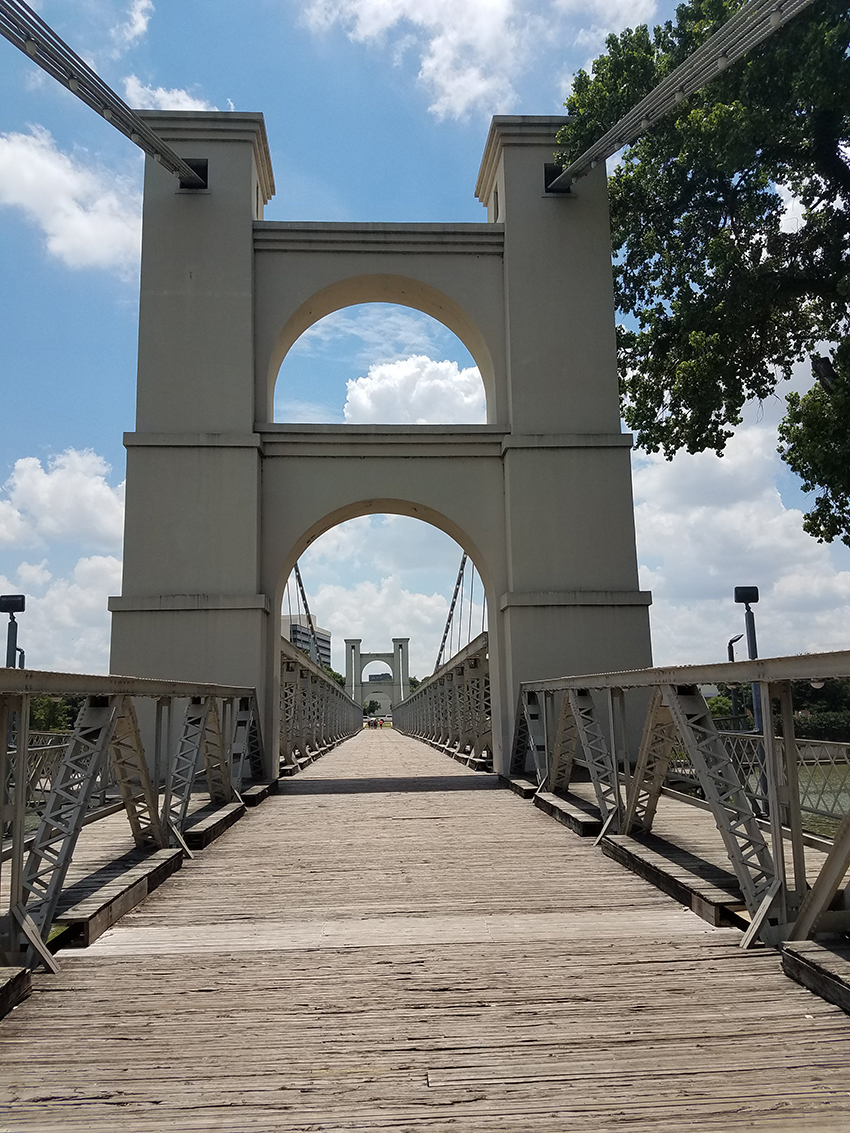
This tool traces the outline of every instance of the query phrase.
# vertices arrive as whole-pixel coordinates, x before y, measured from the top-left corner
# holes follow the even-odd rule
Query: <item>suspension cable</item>
[[[452,622],[454,611],[463,577],[465,567],[468,555],[464,552],[462,556],[458,575],[449,609],[446,623],[435,665],[435,672],[440,666]]]
[[[310,636],[310,657],[316,664],[320,664],[318,642],[304,587],[297,561],[294,570],[296,580],[300,593],[305,613],[308,628]]]
[[[685,97],[712,81],[731,64],[748,53],[810,4],[812,0],[748,0],[737,12],[679,66],[633,107],[602,137],[579,156],[546,186],[548,192],[568,192],[571,184],[636,138],[656,121],[678,107]]]
[[[207,182],[138,116],[23,0],[0,0],[0,33],[44,70],[100,115],[170,173],[180,179],[186,188],[203,188]]]

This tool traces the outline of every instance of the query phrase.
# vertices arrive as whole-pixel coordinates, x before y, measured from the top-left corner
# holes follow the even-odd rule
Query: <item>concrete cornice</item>
[[[254,222],[254,251],[367,252],[393,253],[485,254],[502,255],[504,246],[504,226],[500,224],[437,224],[282,222]]]
[[[510,592],[502,595],[499,604],[500,611],[513,607],[593,606],[647,606],[652,604],[651,591],[611,591],[575,590],[570,591]]]
[[[258,448],[263,455],[336,455],[366,454],[394,455],[432,455],[435,445],[449,455],[502,456],[513,450],[632,447],[633,437],[627,433],[517,434],[499,425],[419,425],[307,423],[258,423],[250,433],[124,433],[124,447],[199,448]]]
[[[571,448],[586,448],[591,447],[600,448],[617,447],[632,448],[634,435],[626,433],[533,434],[510,434],[505,436],[502,442],[502,452],[514,449]]]
[[[262,430],[263,450],[264,457],[328,457],[333,458],[360,457],[406,458],[465,457],[500,459],[504,430],[490,426],[443,426],[271,425]]]
[[[567,121],[566,116],[493,116],[481,161],[474,194],[482,204],[486,204],[490,197],[497,168],[502,149],[508,146],[543,146],[551,149],[553,155],[556,147],[555,135]]]
[[[168,611],[241,610],[258,609],[267,614],[271,609],[268,597],[264,594],[252,595],[214,595],[203,593],[183,594],[112,596],[108,600],[108,608],[110,612],[135,612]]]
[[[137,114],[157,133],[166,141],[172,144],[190,140],[212,141],[231,140],[251,142],[253,146],[261,193],[266,204],[274,196],[275,186],[263,113],[256,112],[179,111],[137,110]]]

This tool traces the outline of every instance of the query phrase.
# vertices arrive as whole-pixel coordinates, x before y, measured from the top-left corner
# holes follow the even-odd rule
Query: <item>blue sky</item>
[[[387,221],[484,221],[472,191],[491,113],[558,113],[572,74],[599,51],[607,31],[670,16],[672,4],[615,0],[271,0],[43,0],[37,10],[133,106],[259,110],[265,114],[277,186],[267,219]],[[3,349],[0,445],[0,587],[29,594],[20,636],[33,666],[104,671],[109,628],[105,597],[120,590],[123,431],[133,429],[138,285],[138,233],[142,156],[130,143],[4,41],[0,41],[0,272]],[[800,487],[775,456],[775,426],[783,408],[779,401],[752,412],[726,458],[678,456],[672,465],[638,454],[635,460],[638,533],[644,584],[654,589],[653,628],[657,661],[719,660],[741,617],[729,599],[735,583],[761,584],[760,634],[763,654],[845,646],[850,628],[850,551],[820,546],[800,531]],[[278,420],[480,420],[482,396],[471,357],[444,327],[410,311],[376,306],[342,311],[312,329],[286,359],[275,396]],[[314,611],[336,637],[364,636],[364,649],[382,649],[392,636],[410,636],[412,671],[426,673],[436,654],[460,550],[443,535],[399,517],[361,519],[322,537],[301,562]]]

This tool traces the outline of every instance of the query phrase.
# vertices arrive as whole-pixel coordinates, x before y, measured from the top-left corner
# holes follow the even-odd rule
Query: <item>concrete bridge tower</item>
[[[264,221],[263,208],[275,189],[262,115],[233,112],[145,112],[149,122],[180,154],[207,169],[207,188],[187,191],[151,159],[146,164],[136,431],[128,435],[123,593],[112,600],[112,672],[256,686],[273,773],[279,706],[278,644],[283,586],[297,559],[315,538],[342,521],[369,513],[400,513],[428,521],[452,536],[472,558],[487,589],[496,764],[504,770],[520,680],[649,665],[648,594],[638,590],[628,438],[620,432],[605,167],[600,166],[564,196],[547,195],[543,179],[561,117],[499,117],[491,124],[475,192],[488,214],[482,224],[329,224]],[[400,303],[435,316],[460,337],[478,363],[488,400],[485,425],[401,426],[310,425],[273,422],[273,390],[281,360],[303,331],[334,310],[365,302]],[[394,642],[392,672],[404,688],[406,653]]]

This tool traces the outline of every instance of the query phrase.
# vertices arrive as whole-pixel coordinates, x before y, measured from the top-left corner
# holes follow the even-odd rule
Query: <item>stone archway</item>
[[[543,177],[562,118],[496,117],[491,125],[476,191],[491,218],[483,224],[333,224],[264,222],[261,209],[274,189],[262,115],[209,112],[145,112],[152,125],[184,157],[208,159],[208,189],[182,191],[154,161],[146,163],[136,432],[129,435],[123,589],[113,600],[112,672],[255,685],[263,707],[266,736],[276,734],[281,579],[313,537],[353,514],[396,510],[436,523],[473,554],[488,595],[496,767],[504,772],[519,681],[565,674],[643,667],[651,662],[646,594],[638,588],[629,457],[630,437],[620,433],[605,170],[600,166],[566,195],[547,195]],[[476,426],[377,426],[273,424],[270,395],[281,357],[304,328],[338,306],[371,300],[405,303],[440,319],[464,341],[486,375],[489,424]]]

